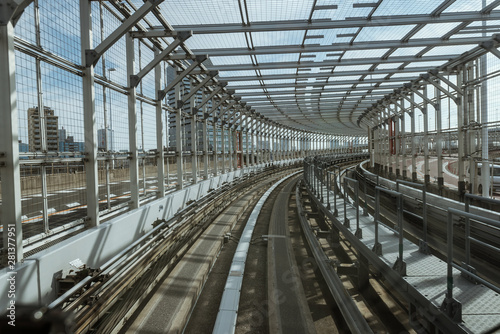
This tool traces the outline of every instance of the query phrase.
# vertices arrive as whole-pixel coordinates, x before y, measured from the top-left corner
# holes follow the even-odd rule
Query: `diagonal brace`
[[[141,70],[138,74],[130,76],[130,82],[131,88],[136,87],[143,78],[152,70],[166,57],[178,47],[182,43],[193,35],[191,31],[186,31],[184,32],[179,32],[175,40],[166,48],[159,54],[146,66]]]
[[[166,96],[167,92],[174,88],[179,82],[191,72],[204,61],[209,58],[208,57],[207,55],[198,55],[190,66],[186,68],[183,72],[177,75],[172,82],[167,85],[164,89],[159,91],[158,94],[159,100],[161,100]]]
[[[124,22],[93,50],[86,50],[86,67],[95,66],[102,55],[115,43],[128,32],[130,31],[130,29],[142,19],[152,10],[157,6],[165,0],[146,0],[144,4],[131,15],[131,16],[124,20]]]
[[[218,74],[218,71],[209,71],[209,72],[203,80],[197,86],[190,90],[190,93],[181,98],[182,103],[184,103],[187,101],[194,95],[202,88],[211,80]]]

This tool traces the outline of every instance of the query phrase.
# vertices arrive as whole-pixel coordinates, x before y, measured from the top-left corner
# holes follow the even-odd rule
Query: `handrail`
[[[331,293],[335,300],[348,326],[352,333],[374,333],[357,307],[350,295],[345,292],[344,286],[338,275],[333,271],[328,258],[321,248],[311,228],[307,222],[304,213],[301,202],[301,195],[299,189],[300,185],[298,185],[296,191],[296,199],[300,222],[307,241],[319,268]]]

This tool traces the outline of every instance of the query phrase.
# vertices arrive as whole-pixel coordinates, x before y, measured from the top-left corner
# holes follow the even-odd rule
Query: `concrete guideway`
[[[269,310],[269,333],[316,333],[316,331],[301,281],[299,272],[293,251],[290,239],[290,232],[287,225],[288,219],[289,200],[292,192],[296,186],[297,178],[289,181],[279,193],[277,198],[274,204],[269,228],[268,243],[268,262],[267,266],[268,284]]]
[[[234,333],[236,326],[236,322],[238,314],[239,303],[241,287],[242,287],[246,259],[248,254],[248,249],[252,240],[252,234],[262,207],[273,190],[288,178],[285,178],[276,183],[270,188],[266,192],[259,200],[256,206],[253,210],[249,218],[239,242],[233,259],[222,297],[216,322],[212,333]],[[287,177],[290,177],[300,172],[297,172]]]

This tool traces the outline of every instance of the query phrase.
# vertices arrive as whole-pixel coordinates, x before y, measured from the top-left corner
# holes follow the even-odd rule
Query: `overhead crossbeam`
[[[131,15],[122,22],[122,24],[94,49],[85,51],[86,57],[86,67],[95,66],[102,55],[123,36],[132,29],[132,27],[145,17],[149,12],[165,0],[146,0],[142,6],[138,9],[134,11]]]
[[[174,30],[192,30],[196,34],[250,33],[255,32],[281,31],[302,30],[356,28],[410,25],[460,22],[469,21],[491,21],[500,19],[500,11],[492,11],[482,13],[475,11],[442,13],[437,17],[427,14],[399,15],[385,16],[373,16],[369,18],[354,18],[347,20],[341,20],[319,19],[310,21],[306,20],[270,21],[254,22],[250,25],[239,24],[235,23],[192,25],[174,25]],[[148,37],[162,37],[163,28],[153,28],[147,34]]]
[[[408,77],[389,78],[371,79],[362,79],[352,80],[330,81],[326,83],[325,82],[303,83],[305,84],[298,83],[293,86],[297,89],[301,89],[307,87],[321,87],[326,86],[345,85],[368,84],[386,82],[407,82],[415,79],[416,76],[412,77],[408,76]],[[247,85],[227,85],[231,88],[237,90],[261,89],[264,88],[269,89],[286,88],[292,85],[289,83],[285,83],[283,84]],[[366,87],[362,87],[363,89]]]
[[[351,90],[347,88],[326,88],[324,89],[317,89],[303,90],[271,91],[266,92],[265,95],[271,96],[276,95],[284,95],[293,94],[298,97],[308,94],[326,94],[336,92],[345,92]],[[367,91],[368,89],[376,91],[376,90],[389,89],[394,89],[399,87],[402,85],[391,85],[387,86],[380,87],[373,86],[362,88]],[[255,92],[250,92],[248,93],[240,93],[237,95],[244,97],[259,96],[263,93]]]
[[[373,50],[378,49],[432,47],[447,46],[470,45],[477,45],[478,42],[490,40],[490,37],[468,37],[466,38],[455,38],[451,39],[435,38],[412,39],[408,41],[395,40],[381,41],[368,41],[349,43],[335,43],[331,45],[291,45],[269,46],[260,46],[254,49],[242,48],[224,48],[202,49],[192,49],[193,53],[208,54],[213,57],[218,56],[262,55],[275,54],[313,53],[359,50]]]
[[[227,71],[239,71],[246,70],[265,69],[308,68],[333,66],[331,67],[343,66],[347,66],[370,65],[374,63],[386,64],[395,63],[431,62],[436,61],[446,61],[450,59],[450,55],[436,55],[434,56],[425,56],[421,57],[411,56],[401,56],[391,57],[387,59],[377,58],[366,58],[346,59],[331,61],[327,60],[322,62],[307,61],[303,62],[275,62],[261,63],[257,65],[251,64],[235,64],[215,66],[206,66],[211,70],[219,70],[220,72]]]

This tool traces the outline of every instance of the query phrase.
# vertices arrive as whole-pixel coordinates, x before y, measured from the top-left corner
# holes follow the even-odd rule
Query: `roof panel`
[[[369,27],[363,28],[355,40],[355,42],[371,41],[378,40],[376,41],[393,40],[400,40],[409,32],[414,28],[414,25],[405,25],[407,26],[387,27]]]
[[[248,14],[251,22],[264,21],[302,20],[309,19],[309,15],[314,2],[313,0],[254,0],[247,2],[248,6]],[[238,1],[232,1],[236,3]]]
[[[252,33],[253,46],[257,47],[261,46],[284,45],[301,45],[303,40],[305,31],[303,30],[299,30],[297,31],[284,31],[262,32],[256,32]]]
[[[228,34],[216,34],[194,35],[188,39],[185,43],[190,49],[198,49],[221,48],[228,48],[243,47],[247,47],[244,33],[232,33]]]
[[[428,24],[413,36],[410,40],[414,39],[427,38],[436,38],[441,37],[445,35],[451,30],[456,27],[462,23],[441,23],[437,24]]]
[[[239,12],[238,2],[233,0],[219,0],[215,1],[211,0],[184,0],[179,2],[173,1],[165,1],[159,5],[162,13],[171,25],[189,25],[206,24],[229,23],[241,23],[240,10]]]

